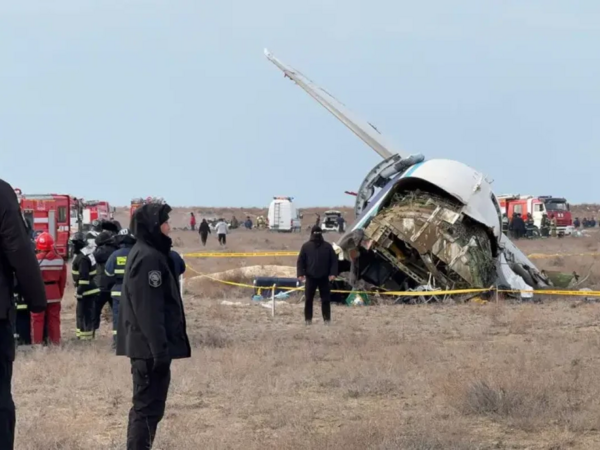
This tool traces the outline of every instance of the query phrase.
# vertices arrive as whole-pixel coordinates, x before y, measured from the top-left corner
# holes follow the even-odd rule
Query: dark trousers
[[[94,333],[94,314],[97,295],[89,295],[77,299],[76,318],[77,338],[83,340],[89,340],[93,339]]]
[[[218,234],[219,243],[222,245],[226,245],[226,234]]]
[[[200,233],[200,236],[202,244],[205,246],[207,241],[208,233],[204,232]]]
[[[195,224],[190,224],[192,232],[193,231],[195,231]]]
[[[95,301],[94,312],[94,330],[98,330],[100,325],[102,311],[107,302],[112,310],[112,297],[110,291],[101,291],[96,297]]]
[[[117,329],[119,313],[120,300],[120,296],[116,296],[112,297],[112,309],[113,315],[112,313],[113,323],[113,345],[116,346]]]
[[[11,391],[12,379],[13,363],[15,356],[15,342],[13,334],[13,327],[9,319],[4,319],[0,321],[0,448],[4,450],[14,450],[14,434],[16,419],[16,413]]]
[[[14,330],[14,337],[17,341],[19,345],[31,345],[32,341],[31,336],[31,315],[29,309],[20,309],[16,311],[16,316]]]
[[[314,278],[306,277],[305,290],[305,320],[311,321],[313,316],[313,304],[314,298],[317,288],[318,288],[321,299],[321,306],[323,318],[325,322],[331,321],[330,290],[330,286],[328,277],[322,278]]]
[[[130,410],[127,432],[127,450],[150,450],[156,434],[157,426],[163,417],[171,378],[170,367],[166,371],[159,373],[153,372],[153,360],[131,359],[131,368],[133,383],[133,404]]]

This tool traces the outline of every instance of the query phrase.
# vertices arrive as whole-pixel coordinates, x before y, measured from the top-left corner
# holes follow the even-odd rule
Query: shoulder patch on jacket
[[[155,271],[150,271],[148,274],[149,285],[152,287],[156,288],[161,286],[162,282],[162,276],[160,271],[154,270]]]

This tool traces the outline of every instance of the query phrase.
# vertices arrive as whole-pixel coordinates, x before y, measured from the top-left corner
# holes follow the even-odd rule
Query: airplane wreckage
[[[347,273],[351,285],[355,286],[361,281],[386,291],[486,289],[494,287],[516,290],[549,289],[553,284],[510,240],[503,232],[500,206],[488,180],[481,173],[458,161],[446,159],[425,159],[423,155],[410,155],[397,151],[373,125],[357,117],[343,104],[298,71],[285,64],[265,49],[265,56],[288,77],[329,111],[384,159],[368,172],[358,190],[354,209],[356,220],[334,247],[340,257],[340,270]],[[531,293],[523,292],[521,297],[532,297]]]

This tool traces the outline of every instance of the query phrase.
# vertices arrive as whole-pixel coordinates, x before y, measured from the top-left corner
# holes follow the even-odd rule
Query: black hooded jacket
[[[96,237],[95,242],[97,247],[93,255],[97,265],[97,273],[95,279],[97,287],[103,292],[110,292],[109,279],[105,272],[105,265],[112,253],[119,248],[116,241],[116,235],[108,231],[103,231]]]
[[[320,233],[318,234],[311,234],[311,239],[302,246],[297,261],[297,277],[303,276],[311,278],[320,279],[338,275],[338,259],[331,244],[325,241]]]
[[[191,357],[191,350],[186,330],[186,320],[174,263],[169,256],[172,243],[170,238],[160,232],[160,225],[165,222],[171,209],[168,205],[154,204],[146,204],[136,210],[132,219],[131,229],[137,240],[130,253],[127,260],[120,304],[117,331],[117,355],[124,355],[133,358],[149,359],[166,358],[177,359]]]
[[[210,226],[206,220],[204,220],[200,223],[198,231],[202,236],[202,234],[206,235],[211,234]]]
[[[39,266],[20,208],[14,189],[6,181],[0,180],[0,320],[8,319],[14,310],[14,301],[13,297],[16,285],[29,310],[36,313],[44,311],[47,305],[45,290]],[[14,356],[14,349],[11,349],[11,357]]]

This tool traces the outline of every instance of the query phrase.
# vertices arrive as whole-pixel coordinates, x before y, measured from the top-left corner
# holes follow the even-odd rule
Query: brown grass
[[[600,449],[600,338],[597,332],[600,310],[599,304],[568,300],[546,299],[542,304],[492,303],[484,305],[385,305],[366,307],[333,307],[333,326],[322,326],[318,302],[313,327],[304,326],[301,304],[282,305],[274,319],[266,309],[250,301],[251,290],[230,290],[210,281],[186,291],[185,301],[193,358],[175,362],[166,415],[160,426],[155,448],[159,450],[234,449],[454,450],[481,449]],[[101,338],[87,346],[74,341],[74,306],[70,297],[63,306],[63,346],[58,349],[19,350],[15,366],[13,391],[18,410],[17,450],[114,450],[124,448],[127,415],[132,394],[128,360],[114,356],[110,349],[110,324],[103,322]],[[260,245],[297,247],[306,236],[238,233],[230,235],[232,251]],[[520,242],[526,253],[548,253],[562,249],[571,252],[588,245],[585,240]],[[188,259],[189,264],[204,274],[243,266],[244,261]],[[564,258],[564,270],[578,270],[593,264],[593,258]],[[179,232],[183,250],[198,251],[197,238],[190,232]],[[223,299],[242,302],[236,306],[221,305]],[[552,268],[552,260],[539,260],[540,266]]]

